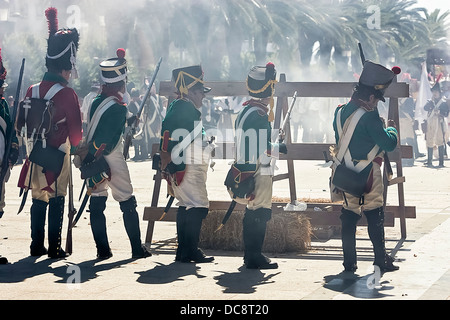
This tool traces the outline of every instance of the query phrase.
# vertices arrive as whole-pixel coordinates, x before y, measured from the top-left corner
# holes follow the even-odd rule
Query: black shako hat
[[[198,88],[202,89],[206,93],[212,89],[204,86],[204,81],[203,79],[204,73],[200,65],[191,66],[174,69],[172,72],[172,81],[174,81],[176,88],[182,97],[187,94],[189,89]]]
[[[269,121],[272,122],[274,118],[273,112],[274,102],[273,96],[275,91],[276,77],[276,71],[275,66],[271,61],[264,66],[256,66],[252,67],[247,77],[247,89],[250,95],[251,96],[257,98],[271,98],[270,102],[270,106]]]
[[[116,52],[117,57],[105,60],[100,63],[101,75],[102,80],[106,83],[115,83],[126,80],[128,75],[127,62],[125,58],[125,51],[123,48],[119,48]]]
[[[78,48],[79,34],[76,28],[68,29],[69,28],[58,29],[57,8],[51,7],[44,12],[48,23],[49,37],[47,43],[48,43],[46,59],[46,67],[49,69],[53,69],[58,71],[63,70],[72,70],[72,75],[74,79],[78,78],[78,75],[76,67],[76,55]]]
[[[364,63],[363,69],[359,81],[359,83],[370,88],[374,89],[377,94],[377,98],[385,102],[384,94],[386,90],[392,82],[396,75],[401,73],[400,67],[396,66],[391,69],[391,70],[379,64],[377,64],[367,59]]]

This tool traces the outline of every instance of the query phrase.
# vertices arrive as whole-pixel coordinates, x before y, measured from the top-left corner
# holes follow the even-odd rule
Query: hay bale
[[[234,211],[225,226],[220,230],[216,231],[220,225],[226,213],[226,210],[211,210],[203,221],[199,245],[201,248],[208,249],[218,249],[230,251],[243,251],[242,230],[242,222],[244,211]]]
[[[267,225],[266,235],[263,248],[264,252],[282,253],[287,252],[304,252],[310,247],[312,231],[309,219],[302,214],[284,212],[282,213],[272,214],[272,218]],[[201,233],[199,247],[206,249],[216,249],[232,251],[243,251],[242,222],[244,215],[244,211],[234,211],[225,226],[220,230],[216,232],[227,210],[211,210],[206,218],[203,222]]]

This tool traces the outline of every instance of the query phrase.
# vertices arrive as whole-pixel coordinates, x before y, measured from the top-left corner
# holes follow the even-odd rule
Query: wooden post
[[[284,96],[282,97],[278,97],[277,100],[276,115],[274,123],[273,128],[279,130],[281,125],[282,119],[282,114],[285,118],[289,109],[288,100],[288,96]],[[294,159],[288,159],[287,162],[288,175],[290,194],[290,198],[291,204],[294,204],[297,199],[295,178],[294,169]],[[285,142],[287,146],[289,153],[289,147],[292,143],[291,138],[290,122],[288,119],[288,124],[285,130]],[[286,74],[280,74],[279,84],[286,84]],[[276,176],[274,180],[276,182]]]
[[[401,235],[402,238],[405,239],[407,235],[406,228],[405,207],[404,190],[404,183],[397,183],[398,192],[399,212]],[[401,138],[399,116],[399,108],[398,97],[391,97],[389,100],[389,104],[388,119],[394,120],[398,131],[398,143],[397,148],[400,148],[401,143]],[[395,158],[396,165],[397,177],[403,177],[402,160],[400,151]],[[393,84],[398,82],[395,76]],[[409,91],[409,84],[408,89]]]

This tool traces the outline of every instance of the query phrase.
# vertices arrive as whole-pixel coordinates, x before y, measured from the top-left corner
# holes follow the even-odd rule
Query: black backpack
[[[25,97],[25,99],[19,103],[19,107],[17,111],[16,127],[16,131],[23,137],[34,140],[45,140],[52,131],[54,123],[52,123],[55,105],[51,99],[62,89],[64,88],[61,84],[57,83],[50,88],[44,98],[44,99],[39,98],[39,84],[32,86],[32,97]]]

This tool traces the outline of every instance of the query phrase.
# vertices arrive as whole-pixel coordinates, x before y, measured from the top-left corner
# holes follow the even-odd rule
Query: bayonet
[[[295,91],[293,97],[293,99],[289,108],[284,119],[283,120],[281,127],[280,125],[279,133],[278,142],[282,142],[285,134],[286,127],[290,120],[290,116],[291,114],[296,101],[297,95],[297,91]]]
[[[150,94],[151,89],[155,80],[160,67],[162,61],[162,57],[161,56],[156,66],[155,71],[150,82],[146,92],[142,100],[138,111],[136,115],[136,118],[127,134],[126,134],[124,143],[123,154],[125,159],[127,159],[128,158],[129,148],[131,144],[132,139],[138,125],[138,123],[147,99]]]

